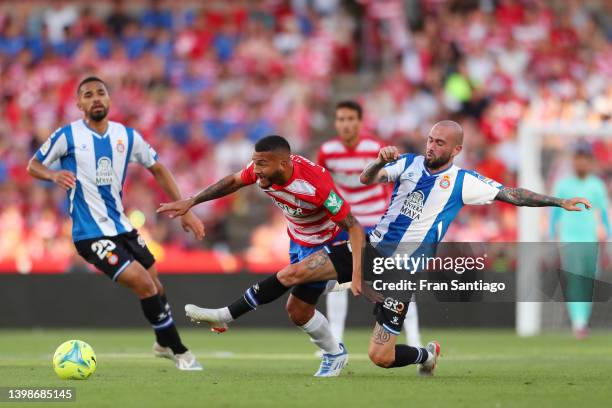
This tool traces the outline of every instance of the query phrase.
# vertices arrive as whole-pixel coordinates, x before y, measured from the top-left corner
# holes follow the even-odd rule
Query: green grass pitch
[[[317,379],[312,377],[318,366],[314,347],[299,330],[254,330],[234,328],[223,334],[213,334],[204,329],[182,329],[184,342],[196,353],[206,369],[200,372],[180,372],[167,360],[153,358],[151,354],[152,334],[146,330],[96,330],[76,329],[54,330],[0,330],[0,387],[76,387],[77,402],[55,403],[50,406],[125,407],[309,407],[470,407],[612,407],[612,332],[595,332],[587,341],[577,342],[567,333],[548,334],[528,339],[518,338],[510,331],[474,330],[423,330],[423,340],[436,339],[442,344],[442,354],[435,378],[416,377],[414,366],[389,370],[374,367],[367,359],[368,330],[348,330],[346,341],[351,357],[349,365],[340,378]],[[87,381],[61,381],[55,375],[51,366],[51,358],[56,346],[72,337],[91,343],[98,355],[97,372]],[[0,402],[0,408],[11,404]],[[24,403],[13,404],[23,408]]]

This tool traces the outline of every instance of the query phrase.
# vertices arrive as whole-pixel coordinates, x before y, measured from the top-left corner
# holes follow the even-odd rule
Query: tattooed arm
[[[354,295],[358,297],[362,292],[361,284],[362,280],[362,252],[364,245],[365,237],[364,232],[362,227],[350,212],[339,224],[342,228],[348,232],[349,238],[349,242],[351,246],[353,267],[351,289]]]
[[[523,188],[509,188],[503,187],[494,199],[518,206],[539,207],[551,206],[556,207],[560,207],[568,211],[582,211],[582,208],[577,205],[582,203],[586,209],[590,209],[591,205],[587,199],[579,197],[565,199],[539,194]]]
[[[227,176],[206,188],[193,197],[193,205],[223,197],[232,193],[233,193],[245,185],[241,178],[240,173],[237,173],[232,175]]]
[[[379,151],[378,158],[364,169],[360,177],[360,183],[368,185],[378,183],[384,183],[388,182],[388,174],[383,168],[386,164],[397,160],[400,156],[397,148],[393,146],[388,146],[383,148]]]
[[[168,213],[170,218],[183,215],[192,207],[201,203],[223,197],[232,193],[245,186],[245,185],[241,178],[240,173],[236,173],[225,177],[222,179],[206,188],[194,196],[183,200],[176,201],[169,203],[164,203],[157,209],[157,213]]]

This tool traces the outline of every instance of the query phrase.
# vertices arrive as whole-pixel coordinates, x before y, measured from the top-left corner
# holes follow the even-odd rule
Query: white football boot
[[[435,341],[431,341],[425,347],[429,355],[426,361],[418,366],[417,373],[420,376],[433,376],[437,363],[440,353],[440,347],[439,343]]]
[[[199,323],[204,322],[208,323],[211,327],[211,331],[219,333],[225,332],[228,328],[227,324],[220,322],[219,315],[219,309],[212,309],[202,308],[192,304],[186,304],[185,307],[185,312],[187,317],[193,322]]]
[[[165,358],[174,361],[176,361],[175,356],[171,348],[161,346],[158,342],[154,342],[153,346],[153,350],[154,356],[160,358]]]
[[[203,370],[202,366],[197,360],[191,351],[186,351],[185,353],[179,354],[175,354],[176,363],[176,367],[180,370],[187,371],[198,371]]]
[[[348,363],[349,356],[346,348],[343,343],[339,344],[341,352],[336,354],[323,353],[322,358],[321,364],[318,371],[313,375],[316,377],[334,377],[339,376],[342,370]]]

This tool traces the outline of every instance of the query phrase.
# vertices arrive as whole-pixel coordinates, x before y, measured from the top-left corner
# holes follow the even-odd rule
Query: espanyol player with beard
[[[53,182],[68,192],[70,216],[73,222],[72,235],[78,254],[113,280],[129,288],[139,298],[144,315],[153,327],[156,338],[153,348],[154,356],[171,359],[179,370],[203,370],[195,357],[182,343],[175,325],[165,291],[158,277],[154,258],[143,239],[133,227],[124,213],[122,202],[122,190],[129,162],[138,163],[146,167],[166,194],[174,199],[182,198],[179,189],[170,171],[159,162],[157,153],[135,130],[108,119],[110,99],[106,83],[97,77],[87,77],[77,86],[77,106],[83,113],[83,118],[58,129],[39,149],[28,163],[28,173],[36,178]],[[200,220],[189,211],[181,219],[183,229],[192,231],[197,240],[203,238],[204,228]],[[59,171],[48,168],[57,162],[61,165]]]
[[[361,130],[363,111],[361,105],[355,101],[348,100],[337,103],[335,113],[335,126],[338,136],[322,144],[319,150],[317,158],[318,164],[330,171],[341,194],[351,207],[352,213],[368,234],[372,231],[385,213],[390,195],[390,190],[387,185],[363,185],[360,181],[360,175],[367,164],[376,159],[381,148],[385,146],[382,142],[373,137],[362,135]],[[333,333],[337,339],[343,340],[346,317],[348,309],[348,294],[346,290],[328,292],[327,297],[327,315]],[[404,325],[407,336],[407,343],[413,346],[421,346],[417,307],[414,296],[410,302]],[[344,231],[340,237],[346,239]]]
[[[349,204],[342,198],[327,170],[303,157],[291,154],[290,145],[282,136],[270,135],[259,140],[255,145],[252,161],[242,171],[224,178],[189,199],[163,204],[157,211],[161,213],[167,213],[172,217],[184,215],[193,205],[223,197],[251,184],[257,184],[283,212],[287,220],[287,231],[290,238],[290,259],[292,264],[300,263],[308,270],[315,270],[328,260],[311,255],[330,250],[330,245],[336,241],[342,229],[347,232],[349,241],[356,249],[351,255],[351,271],[361,269],[361,251],[364,240],[364,232],[351,213]],[[339,375],[349,359],[345,345],[333,336],[328,321],[315,307],[318,300],[328,287],[328,279],[312,279],[302,284],[294,285],[286,306],[290,319],[305,332],[323,353],[320,368],[314,375],[318,377],[331,377]],[[281,296],[290,288],[274,275],[248,289],[243,296],[224,309],[224,320],[228,320],[250,311]],[[194,310],[199,308],[187,304],[186,311]],[[218,325],[218,331],[224,331],[224,325]]]
[[[461,169],[453,164],[454,158],[462,151],[463,129],[454,121],[440,121],[433,126],[427,138],[426,155],[406,154],[400,155],[396,147],[386,147],[380,150],[378,158],[361,173],[362,184],[383,183],[394,183],[393,194],[386,213],[369,236],[364,251],[365,259],[394,256],[398,250],[405,251],[401,246],[434,246],[442,240],[449,226],[464,205],[486,204],[498,200],[521,206],[541,207],[548,206],[560,207],[568,211],[581,211],[580,203],[588,209],[591,203],[585,198],[562,199],[539,194],[522,188],[505,187],[472,171]],[[288,266],[273,276],[255,285],[247,291],[257,304],[268,303],[279,297],[293,286],[319,280],[336,280],[341,283],[350,281],[354,296],[367,292],[368,288],[362,286],[361,266],[354,268],[355,245],[341,244],[316,252],[300,262]],[[393,368],[417,364],[419,375],[433,375],[440,351],[439,343],[432,341],[424,348],[396,344],[406,314],[410,293],[400,294],[403,298],[378,296],[374,312],[376,321],[369,346],[369,358],[377,365],[384,368]],[[190,305],[186,307],[187,315],[194,320],[207,322],[214,326],[223,326],[255,308],[237,308],[233,305],[218,309],[208,309]]]

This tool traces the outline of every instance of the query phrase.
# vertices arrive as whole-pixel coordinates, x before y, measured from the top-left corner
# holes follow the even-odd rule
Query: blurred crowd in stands
[[[411,151],[421,151],[430,125],[440,118],[454,118],[464,126],[467,146],[458,163],[511,186],[516,184],[517,168],[522,164],[517,147],[517,131],[521,122],[567,124],[582,120],[595,128],[612,117],[612,2],[525,0],[360,0],[348,1],[332,0],[119,1],[86,2],[30,0],[0,3],[0,259],[43,256],[47,253],[73,255],[64,192],[50,184],[32,180],[25,171],[28,159],[57,127],[81,117],[75,105],[75,88],[80,79],[93,73],[108,82],[111,95],[111,118],[137,128],[172,170],[184,194],[191,194],[229,173],[238,171],[249,161],[255,139],[273,132],[288,137],[294,151],[313,158],[319,143],[333,135],[333,105],[338,99],[337,93],[355,95],[365,108],[364,132]],[[257,189],[196,207],[208,230],[204,243],[194,242],[175,222],[155,216],[156,206],[165,199],[144,168],[132,167],[126,183],[125,206],[135,225],[145,230],[149,241],[184,248],[212,248],[246,253],[249,258],[285,257],[284,222]],[[446,240],[477,241],[516,241],[516,209],[498,205],[464,212]],[[612,144],[609,138],[593,138],[592,142],[601,174],[611,183]],[[571,142],[552,138],[550,150],[561,154],[569,149]],[[564,159],[554,160],[547,166],[553,178]]]

